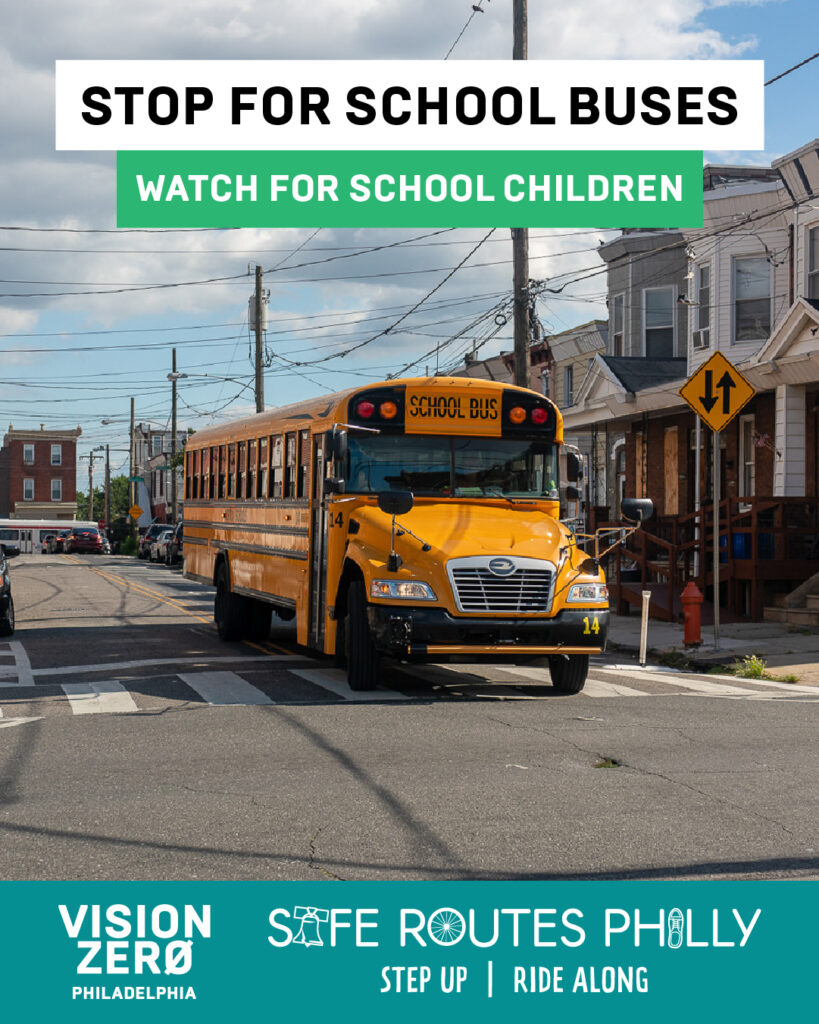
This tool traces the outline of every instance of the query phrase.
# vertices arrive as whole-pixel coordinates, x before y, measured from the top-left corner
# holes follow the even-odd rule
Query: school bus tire
[[[583,688],[587,678],[589,667],[589,655],[551,655],[549,659],[549,669],[553,687],[557,692],[569,694],[579,693]]]
[[[379,656],[372,638],[367,615],[367,603],[364,581],[355,579],[350,583],[348,594],[346,625],[346,648],[348,684],[353,691],[365,691],[375,689],[378,683]]]
[[[259,644],[269,640],[272,621],[272,605],[256,599],[248,599],[249,608],[245,631],[248,639]]]
[[[231,592],[227,566],[223,563],[217,571],[215,600],[214,605],[214,618],[219,637],[224,641],[233,641],[241,639],[246,626],[246,599]]]

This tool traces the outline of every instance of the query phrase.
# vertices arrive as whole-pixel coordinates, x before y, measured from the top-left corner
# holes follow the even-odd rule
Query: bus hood
[[[396,550],[408,560],[418,564],[419,556],[443,563],[452,558],[485,555],[513,554],[520,557],[539,558],[557,562],[562,533],[555,519],[533,505],[503,505],[450,502],[417,503],[410,512],[396,518],[396,534],[403,524],[417,536],[418,540],[408,534],[396,538]],[[377,549],[386,559],[390,543],[391,517],[376,507],[360,506],[351,517],[361,524],[361,540]],[[430,545],[432,551],[422,554],[421,542]]]

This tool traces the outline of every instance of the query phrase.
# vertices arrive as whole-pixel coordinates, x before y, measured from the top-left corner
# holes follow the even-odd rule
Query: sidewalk
[[[664,622],[651,619],[648,624],[648,648],[650,660],[655,662],[676,652],[694,666],[704,669],[722,664],[731,665],[736,660],[755,654],[765,661],[768,669],[778,674],[791,673],[797,676],[800,683],[819,683],[819,631],[772,622],[754,622],[728,623],[720,626],[720,649],[715,651],[713,626],[702,627],[703,644],[699,647],[684,648],[682,624]],[[610,614],[608,649],[639,653],[640,635],[640,615],[624,616]]]

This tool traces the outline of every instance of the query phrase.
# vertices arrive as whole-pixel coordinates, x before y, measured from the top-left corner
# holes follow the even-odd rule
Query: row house
[[[138,503],[142,507],[150,506],[150,521],[170,522],[172,518],[172,487],[170,461],[172,457],[173,435],[169,429],[157,429],[146,423],[138,423],[135,428],[134,444],[135,462],[135,475],[143,477],[143,484],[139,486]],[[184,478],[181,460],[176,469],[178,507],[181,511],[184,492]],[[188,436],[186,431],[177,431],[176,452],[182,453]]]
[[[39,429],[16,429],[10,424],[0,449],[0,518],[65,520],[74,521],[77,512],[76,491],[76,447],[82,429],[64,430],[47,430],[42,423]]]
[[[673,619],[680,613],[679,593],[688,578],[696,578],[713,600],[714,582],[705,545],[713,530],[713,437],[678,395],[683,382],[715,351],[721,351],[749,380],[758,393],[720,435],[719,597],[730,613],[755,618],[780,617],[804,599],[809,578],[819,570],[819,524],[816,504],[819,463],[819,142],[813,142],[763,168],[721,166],[704,168],[704,227],[680,231],[626,231],[599,249],[608,269],[609,344],[605,354],[599,353],[564,416],[566,433],[605,428],[614,440],[606,465],[615,475],[615,492],[652,498],[658,515],[634,544],[616,587],[621,610],[638,600],[643,585],[652,590],[652,614]],[[611,479],[607,486],[609,518],[617,519],[617,500],[611,501]]]

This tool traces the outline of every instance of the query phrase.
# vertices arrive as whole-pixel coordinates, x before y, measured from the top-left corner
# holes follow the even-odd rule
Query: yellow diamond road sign
[[[129,509],[129,514],[134,520],[138,520],[143,513],[143,509],[139,505],[135,504]]]
[[[679,393],[708,427],[717,432],[721,432],[755,395],[756,390],[722,353],[717,351],[691,375]]]

